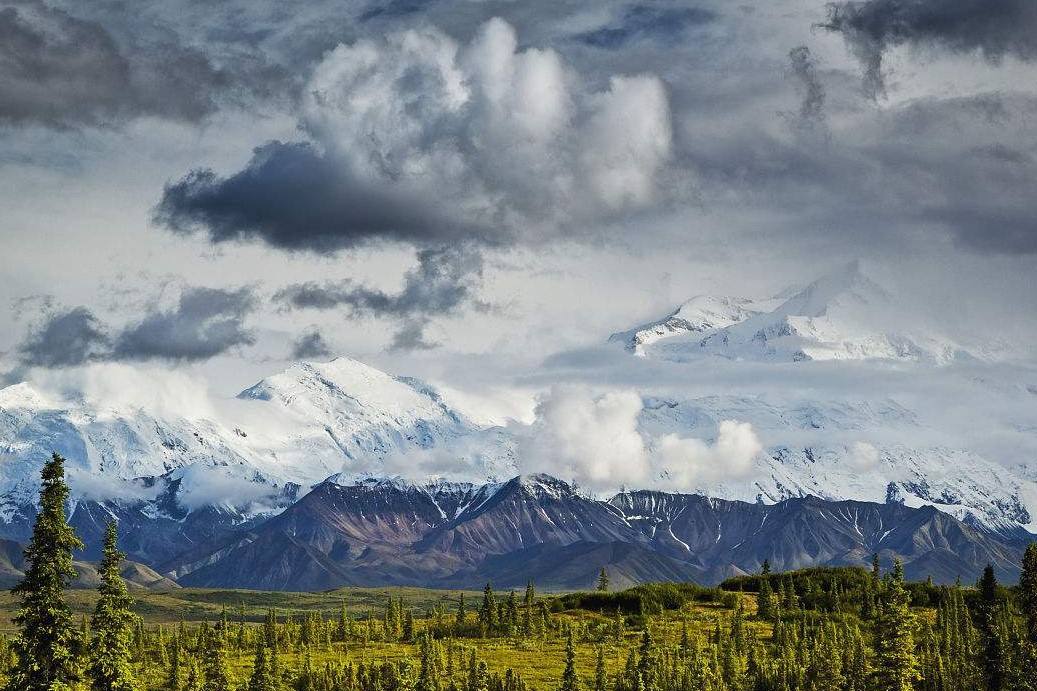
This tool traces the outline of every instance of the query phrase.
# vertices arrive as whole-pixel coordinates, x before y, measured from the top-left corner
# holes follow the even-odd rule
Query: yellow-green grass
[[[485,660],[491,672],[503,673],[509,668],[520,674],[530,688],[546,691],[557,685],[564,666],[565,639],[554,634],[547,639],[505,638],[464,638],[455,640],[456,649],[470,655],[474,648],[480,660]],[[732,612],[716,604],[687,604],[684,609],[651,616],[649,626],[653,638],[659,645],[677,645],[686,622],[691,636],[708,636],[719,618],[726,626]],[[336,664],[380,663],[408,658],[417,664],[418,648],[413,643],[373,642],[366,643],[333,644],[329,649],[315,648],[309,652],[314,667],[322,667],[329,662]],[[363,597],[382,598],[374,602],[384,605],[387,589],[349,589],[327,593],[294,594],[288,599],[272,599],[280,605],[307,603],[297,609],[335,611],[344,593],[349,603],[363,602]],[[621,669],[631,648],[639,646],[641,631],[630,629],[621,641],[609,640],[603,644],[607,669],[611,675]],[[576,642],[576,669],[580,676],[589,680],[594,674],[598,644],[592,641]],[[416,589],[404,589],[404,600],[429,603],[441,601],[444,596],[452,603],[456,603],[458,591],[420,591]],[[233,653],[227,658],[233,679],[244,680],[251,671],[252,656],[248,653]],[[562,618],[572,623],[608,623],[612,618],[579,610],[562,613]],[[279,653],[280,664],[288,670],[302,667],[304,653]],[[236,594],[240,591],[203,591],[203,599],[215,602],[212,610],[217,616],[222,607],[223,596],[211,597],[212,592]],[[147,679],[150,688],[159,688],[164,672],[152,666]],[[770,638],[770,627],[748,618],[746,624],[757,631],[762,638]],[[747,618],[755,608],[755,598],[744,594],[742,598]],[[470,616],[477,605],[479,593],[465,592],[470,604]],[[463,664],[459,657],[455,662],[458,680],[463,678]],[[421,630],[426,622],[420,618],[416,620],[416,630]],[[361,612],[366,611],[366,607],[356,606],[349,609]],[[381,609],[374,608],[376,617],[381,615]],[[199,595],[189,594],[189,600]],[[401,591],[393,589],[394,596]]]

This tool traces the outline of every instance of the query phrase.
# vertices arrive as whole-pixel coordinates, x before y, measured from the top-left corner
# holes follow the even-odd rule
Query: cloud
[[[854,469],[864,472],[875,469],[878,465],[879,461],[879,452],[872,444],[865,442],[855,442],[851,448],[847,460]]]
[[[153,312],[142,320],[123,329],[113,341],[112,358],[119,360],[139,360],[156,358],[170,360],[196,361],[211,358],[237,346],[254,344],[254,335],[244,325],[245,318],[254,308],[256,300],[250,288],[224,289],[192,287],[183,291],[174,309]]]
[[[172,361],[195,361],[208,359],[238,346],[250,345],[255,341],[252,332],[244,326],[244,320],[254,309],[256,300],[250,288],[220,289],[187,286],[181,293],[176,306],[165,310],[157,309],[140,320],[113,331],[100,322],[88,308],[80,306],[47,314],[40,323],[31,328],[17,348],[19,367],[59,368],[76,366],[92,362],[160,359]]]
[[[807,46],[799,46],[789,51],[789,60],[792,73],[799,83],[802,98],[799,111],[795,122],[798,128],[805,132],[816,132],[825,129],[825,120],[824,109],[826,94],[818,75],[816,62]]]
[[[483,25],[469,44],[461,45],[435,28],[414,29],[337,46],[315,67],[301,101],[300,127],[309,139],[295,143],[271,142],[257,148],[245,168],[224,178],[207,169],[196,170],[167,186],[154,214],[159,223],[181,234],[204,232],[213,243],[254,239],[283,250],[325,253],[388,240],[432,248],[465,240],[495,246],[522,241],[537,242],[650,207],[665,196],[663,181],[672,146],[668,96],[661,80],[651,75],[615,76],[604,91],[590,91],[552,49],[519,48],[515,32],[508,23],[496,18]]]
[[[632,391],[612,391],[600,394],[584,386],[569,384],[555,386],[538,400],[535,421],[530,427],[516,430],[519,441],[517,456],[524,472],[542,471],[574,481],[581,486],[596,490],[612,490],[624,485],[639,487],[662,487],[684,491],[728,479],[741,479],[751,472],[754,460],[764,450],[750,424],[729,420],[719,422],[716,441],[711,445],[704,440],[667,434],[656,439],[646,436],[639,424],[644,405],[640,395]]]
[[[405,272],[403,287],[399,292],[391,293],[356,284],[349,280],[322,283],[310,282],[287,286],[276,293],[273,300],[293,309],[323,309],[348,308],[352,317],[372,316],[402,318],[405,325],[392,341],[394,349],[408,350],[427,349],[435,346],[424,339],[424,331],[430,316],[455,314],[466,305],[484,309],[487,305],[474,298],[484,269],[481,252],[465,246],[454,246],[446,248],[422,249],[417,252],[417,265]]]
[[[103,327],[91,311],[82,306],[47,314],[41,323],[31,329],[17,349],[20,363],[28,367],[61,367],[77,365],[104,357],[110,346],[110,340]]]
[[[673,434],[664,435],[657,443],[658,462],[664,476],[680,488],[689,489],[726,480],[744,479],[751,473],[754,461],[763,450],[763,446],[749,423],[724,420],[719,423],[717,438],[712,447],[700,439],[683,438]]]
[[[539,400],[536,410],[536,423],[521,440],[517,456],[524,472],[547,472],[591,489],[612,489],[624,484],[642,486],[651,476],[646,447],[637,427],[642,405],[641,397],[630,391],[612,392],[596,395],[588,389],[576,386],[557,386]]]
[[[209,506],[226,506],[241,509],[245,508],[270,507],[275,506],[278,489],[265,481],[258,473],[251,477],[240,477],[240,469],[196,463],[177,470],[174,474],[174,479],[180,479],[180,485],[176,499],[179,505],[188,510],[193,510]]]
[[[179,120],[196,121],[215,110],[215,93],[227,85],[227,77],[213,66],[206,56],[169,38],[144,45],[132,45],[121,42],[101,24],[77,17],[36,0],[0,7],[0,122],[20,124],[33,123],[56,127],[99,124],[136,115],[152,115]]]
[[[1037,58],[1037,6],[1029,0],[864,0],[830,3],[824,28],[841,33],[862,65],[865,91],[873,97],[884,95],[883,57],[887,50],[900,45],[958,53],[980,53],[989,61],[998,62],[1008,55],[1028,62]]]
[[[325,359],[332,355],[332,351],[320,331],[314,328],[300,336],[294,343],[292,348],[291,357],[296,360]]]
[[[446,206],[421,191],[406,192],[389,182],[384,186],[359,177],[309,142],[287,143],[273,141],[258,147],[244,169],[223,179],[210,170],[199,169],[166,186],[161,200],[154,210],[154,221],[183,236],[203,231],[213,243],[257,239],[273,247],[293,251],[328,253],[385,240],[423,244],[449,242],[476,235],[489,242],[491,233],[477,234],[470,225],[452,218]]]
[[[688,28],[709,23],[716,19],[715,13],[708,9],[697,7],[662,7],[640,4],[625,6],[621,16],[614,21],[599,28],[578,34],[573,38],[577,41],[597,48],[616,49],[638,41],[655,39],[669,44],[680,39]]]

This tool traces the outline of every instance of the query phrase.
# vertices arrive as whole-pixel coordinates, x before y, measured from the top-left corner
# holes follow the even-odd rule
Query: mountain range
[[[1037,388],[1030,369],[1016,367],[996,339],[952,337],[912,319],[896,319],[895,296],[857,263],[767,300],[699,295],[660,320],[613,335],[609,345],[629,353],[632,371],[655,362],[678,371],[719,368],[797,382],[806,374],[854,383],[838,396],[813,385],[693,393],[678,386],[642,388],[637,428],[651,454],[668,435],[715,444],[724,420],[750,424],[763,447],[739,472],[711,472],[680,483],[663,473],[647,479],[652,489],[618,491],[598,499],[559,479],[532,471],[538,459],[524,457],[523,437],[537,434],[540,422],[489,424],[422,380],[388,374],[354,359],[296,363],[217,404],[153,406],[100,399],[75,391],[56,393],[23,382],[0,390],[0,536],[14,546],[29,537],[40,464],[54,450],[66,455],[72,498],[71,520],[88,545],[84,560],[96,557],[105,522],[117,519],[127,553],[146,584],[317,590],[347,584],[482,585],[487,579],[508,587],[533,579],[547,588],[587,587],[605,565],[616,584],[665,579],[712,581],[758,569],[766,558],[775,568],[865,563],[873,553],[905,559],[908,574],[945,581],[973,577],[989,561],[1004,575],[1013,574],[1022,547],[1037,531],[1037,464],[1022,451],[1002,458],[980,445],[963,443],[931,412],[941,401],[887,393],[872,384],[874,373],[947,379],[967,367],[968,383],[1012,412],[1012,432],[1027,440],[1037,428]],[[6,571],[17,575],[17,558]]]

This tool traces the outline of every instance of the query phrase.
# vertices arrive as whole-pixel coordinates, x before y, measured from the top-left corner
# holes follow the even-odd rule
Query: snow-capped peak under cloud
[[[779,362],[814,360],[902,360],[944,364],[959,359],[988,359],[997,352],[994,342],[966,347],[907,311],[894,295],[859,261],[853,261],[793,292],[786,299],[774,298],[755,300],[700,295],[681,305],[674,313],[660,321],[614,335],[610,340],[622,342],[637,355],[677,361],[690,360],[709,355],[733,359]]]

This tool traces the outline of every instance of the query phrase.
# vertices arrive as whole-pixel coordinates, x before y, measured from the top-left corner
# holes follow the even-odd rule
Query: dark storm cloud
[[[320,332],[314,328],[300,336],[294,343],[292,348],[291,357],[296,360],[305,359],[320,359],[329,357],[332,353],[331,349]]]
[[[73,366],[104,357],[110,347],[110,341],[102,325],[90,311],[82,306],[49,315],[43,322],[31,330],[18,348],[19,360],[22,366],[57,367]]]
[[[136,115],[152,115],[182,120],[197,120],[215,110],[215,93],[226,85],[227,79],[202,53],[182,46],[173,37],[146,45],[122,45],[104,26],[36,1],[0,4],[0,122],[41,124],[60,127],[101,123]]]
[[[255,149],[252,159],[243,170],[223,179],[210,170],[197,170],[166,187],[154,215],[157,222],[180,234],[205,232],[213,243],[258,239],[278,249],[332,252],[378,241],[404,241],[421,245],[460,239],[464,236],[487,237],[493,235],[452,223],[437,211],[438,201],[394,193],[390,186],[373,187],[356,180],[341,163],[334,161],[308,143],[285,143],[273,141]]]
[[[423,12],[427,9],[438,0],[389,0],[385,2],[375,2],[359,16],[360,21],[369,21],[376,18],[387,17],[391,18],[402,17]]]
[[[798,114],[797,123],[799,127],[810,130],[816,129],[824,126],[824,115],[825,93],[824,88],[818,76],[816,63],[808,47],[800,46],[791,50],[789,54],[790,65],[794,77],[798,80],[802,98]]]
[[[159,359],[193,361],[211,358],[235,347],[254,343],[254,336],[244,325],[244,320],[254,307],[256,300],[250,289],[227,290],[195,287],[186,289],[182,294],[176,307],[171,310],[152,313],[139,322],[124,329],[115,340],[112,353],[113,359],[130,360]]]
[[[431,350],[437,348],[440,344],[428,340],[426,334],[428,323],[427,318],[413,318],[404,321],[403,325],[394,335],[389,347],[393,351],[408,351]]]
[[[663,7],[651,5],[639,4],[626,7],[621,16],[614,22],[594,30],[576,35],[575,40],[591,46],[607,49],[621,48],[629,43],[646,39],[655,39],[665,41],[673,41],[679,39],[687,28],[712,22],[716,17],[715,13],[707,9],[696,7]]]
[[[747,125],[713,141],[700,140],[691,162],[700,171],[704,197],[722,208],[734,198],[742,208],[758,208],[767,223],[767,232],[808,244],[822,239],[857,253],[887,247],[889,252],[921,240],[931,247],[947,240],[972,251],[1010,255],[1037,254],[1037,203],[1032,192],[1037,175],[1033,145],[1025,140],[1036,99],[1018,95],[919,100],[884,111],[881,119],[859,119],[834,131],[824,147],[798,137],[786,139]]]
[[[20,366],[56,368],[74,366],[94,361],[118,361],[160,359],[174,361],[195,361],[207,359],[239,346],[253,344],[254,336],[244,325],[244,319],[253,311],[256,300],[250,289],[226,290],[194,287],[185,289],[174,309],[156,311],[114,333],[103,325],[89,309],[81,306],[48,314],[42,322],[30,330],[18,348]]]
[[[358,315],[391,316],[403,316],[417,314],[445,314],[453,312],[472,300],[477,282],[482,277],[483,263],[480,253],[461,247],[424,249],[417,253],[418,264],[404,275],[404,286],[400,292],[392,293],[357,285],[350,281],[318,283],[312,282],[291,285],[275,293],[274,300],[292,308],[330,309],[345,306]]]
[[[406,272],[402,289],[394,294],[345,281],[320,283],[312,282],[291,285],[275,293],[274,300],[292,309],[322,309],[347,308],[353,316],[389,317],[401,319],[404,325],[393,340],[393,349],[425,349],[433,346],[424,339],[424,332],[430,317],[453,314],[468,306],[485,310],[487,306],[475,298],[483,268],[483,260],[479,252],[460,246],[447,248],[428,249],[417,252],[418,265]]]
[[[882,68],[883,55],[889,48],[902,45],[926,49],[930,48],[960,53],[979,52],[987,59],[996,62],[1010,55],[1026,61],[1037,58],[1037,3],[1027,0],[864,0],[828,4],[828,18],[823,27],[842,34],[862,64],[866,91],[873,96],[881,95],[885,89]]]

